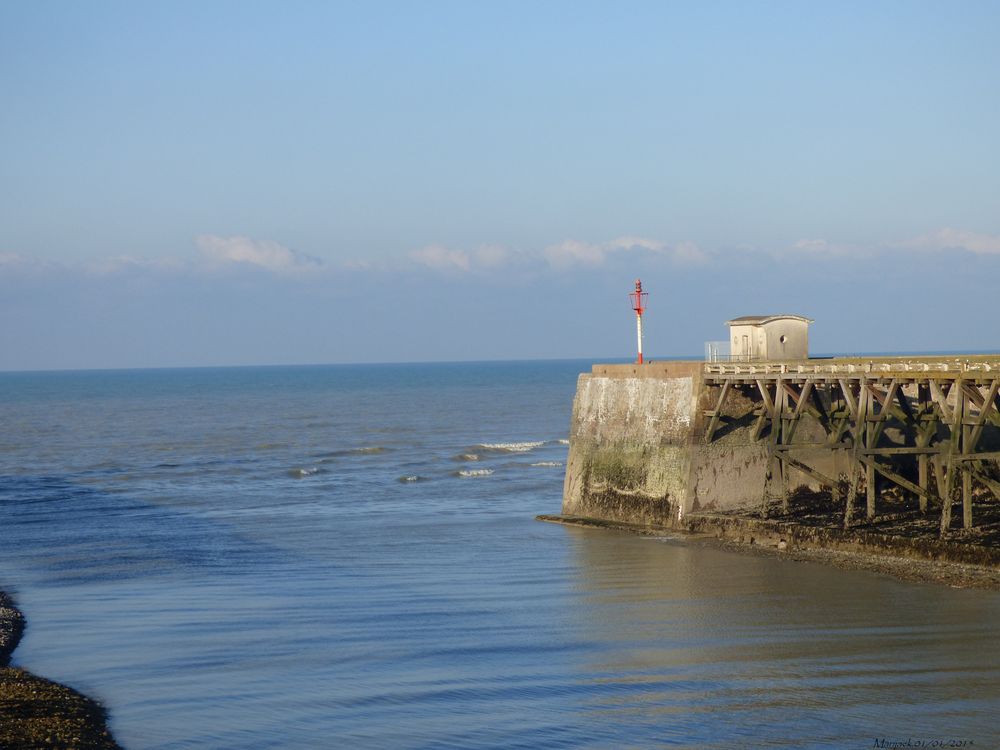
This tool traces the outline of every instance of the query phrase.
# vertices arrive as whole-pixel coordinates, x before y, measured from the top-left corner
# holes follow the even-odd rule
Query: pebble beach
[[[116,750],[120,748],[107,729],[107,713],[100,704],[68,687],[37,676],[21,668],[10,666],[11,655],[21,638],[25,625],[24,617],[9,596],[0,591],[0,747],[11,750],[48,747],[87,750]]]

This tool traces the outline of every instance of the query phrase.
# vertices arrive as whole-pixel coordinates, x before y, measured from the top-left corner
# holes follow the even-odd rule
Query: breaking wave
[[[454,460],[459,461],[479,461],[480,459],[479,455],[475,453],[470,453],[462,453],[454,456]]]
[[[461,470],[454,472],[454,476],[463,477],[479,477],[492,475],[495,471],[492,469],[476,469],[474,470]]]
[[[301,467],[292,469],[288,471],[289,476],[296,478],[303,478],[321,473],[323,471],[318,467],[315,466],[311,467]]]
[[[403,475],[399,477],[398,476],[397,481],[401,483],[408,483],[424,481],[427,479],[418,475]]]
[[[543,445],[545,441],[525,441],[523,442],[493,443],[481,443],[475,447],[482,450],[491,451],[517,453],[525,453]]]
[[[561,462],[553,461],[543,461],[539,462],[533,463],[529,466],[536,467],[560,467],[563,465]]]
[[[569,439],[560,439],[559,438],[558,443],[565,445],[569,445],[570,442]]]

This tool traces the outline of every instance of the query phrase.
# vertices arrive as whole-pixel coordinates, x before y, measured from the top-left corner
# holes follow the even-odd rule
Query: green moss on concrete
[[[636,491],[644,488],[646,481],[649,462],[648,456],[642,451],[631,452],[617,451],[596,451],[592,457],[589,467],[590,482],[599,482],[619,491]]]

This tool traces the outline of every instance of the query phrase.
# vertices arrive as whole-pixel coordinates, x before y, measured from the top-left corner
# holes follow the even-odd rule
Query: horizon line
[[[346,367],[483,364],[552,362],[590,361],[595,364],[626,364],[635,362],[632,357],[610,357],[598,358],[583,356],[564,357],[521,357],[505,359],[433,360],[336,362],[247,364],[170,365],[152,366],[27,368],[0,369],[0,375],[31,374],[125,372],[192,370]],[[1000,355],[1000,350],[989,350],[974,352],[962,350],[909,350],[892,352],[819,352],[811,354],[810,358],[848,357],[853,358],[876,357],[923,356]],[[688,361],[704,359],[704,354],[694,355],[674,355],[662,357],[649,357],[647,363],[670,361]]]

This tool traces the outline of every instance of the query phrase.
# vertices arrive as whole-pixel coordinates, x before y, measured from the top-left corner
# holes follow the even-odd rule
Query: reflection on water
[[[613,533],[567,528],[573,539],[588,640],[606,645],[586,664],[582,677],[595,687],[596,696],[580,708],[600,713],[605,721],[631,726],[635,736],[650,741],[699,747],[724,746],[741,737],[753,744],[796,747],[819,745],[868,747],[880,737],[965,738],[990,747],[1000,740],[992,708],[1000,699],[1000,646],[995,642],[1000,600],[995,594],[897,582],[864,572],[846,572],[806,563],[740,555],[680,541],[640,539]]]
[[[3,506],[0,587],[15,591],[28,617],[28,632],[15,657],[25,666],[105,700],[116,736],[131,750],[298,748],[593,748],[872,747],[874,738],[972,739],[978,747],[1000,746],[993,715],[1000,698],[999,595],[901,583],[870,574],[740,555],[677,540],[658,540],[536,523],[533,514],[558,510],[569,408],[580,363],[505,364],[263,369],[0,376],[0,502]],[[492,471],[476,477],[453,476],[462,467]]]

